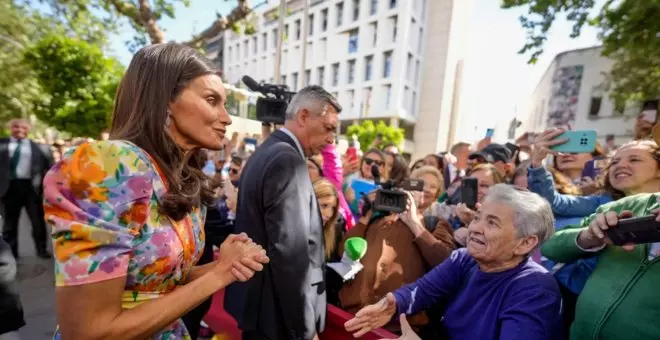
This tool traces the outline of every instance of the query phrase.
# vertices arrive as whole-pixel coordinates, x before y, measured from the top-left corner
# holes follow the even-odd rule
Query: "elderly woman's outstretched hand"
[[[345,323],[345,329],[349,332],[354,332],[353,337],[358,338],[371,331],[385,325],[389,322],[396,311],[396,301],[394,296],[392,293],[388,293],[385,297],[375,304],[369,305],[363,308],[357,312],[354,318]]]
[[[609,211],[605,213],[597,214],[589,225],[588,228],[580,232],[578,236],[577,242],[579,246],[585,249],[591,249],[601,247],[605,245],[611,245],[612,243],[606,233],[608,229],[616,227],[620,219],[628,218],[632,217],[632,213],[629,211],[624,211],[617,215],[617,213],[613,211]],[[626,244],[621,247],[628,251],[632,251],[636,248],[634,244]],[[653,212],[657,215],[658,211]]]

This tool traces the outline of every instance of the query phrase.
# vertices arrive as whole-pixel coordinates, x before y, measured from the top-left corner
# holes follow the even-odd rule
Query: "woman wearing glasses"
[[[378,167],[379,173],[384,175],[385,171],[385,156],[383,152],[377,149],[370,149],[363,157],[360,163],[359,172],[350,177],[347,178],[344,183],[344,194],[347,201],[354,216],[360,216],[359,201],[358,197],[352,188],[352,184],[353,180],[358,179],[371,183],[374,183],[374,179],[372,169],[374,166]],[[381,180],[385,180],[384,176]]]

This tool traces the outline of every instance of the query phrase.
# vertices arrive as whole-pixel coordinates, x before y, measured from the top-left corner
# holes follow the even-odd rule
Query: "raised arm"
[[[292,150],[284,150],[266,166],[263,190],[265,210],[265,225],[268,242],[266,249],[272,261],[270,268],[273,280],[273,289],[278,301],[286,328],[289,332],[289,339],[312,339],[316,332],[316,326],[311,309],[313,305],[306,293],[311,288],[312,278],[309,268],[310,264],[308,242],[310,231],[310,210],[303,207],[309,207],[309,198],[303,190],[303,185],[310,181],[306,165],[302,160],[301,155]]]

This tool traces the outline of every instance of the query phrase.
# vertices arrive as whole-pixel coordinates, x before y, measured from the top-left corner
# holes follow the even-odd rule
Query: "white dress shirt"
[[[10,136],[10,140],[8,148],[9,154],[9,159],[11,159],[20,142],[21,145],[20,156],[16,171],[16,179],[31,179],[31,145],[28,139],[18,140]]]

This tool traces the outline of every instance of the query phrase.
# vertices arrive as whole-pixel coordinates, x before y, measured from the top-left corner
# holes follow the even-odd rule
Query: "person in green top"
[[[660,213],[660,186],[654,194],[639,194],[626,197],[599,207],[594,214],[584,219],[580,226],[568,227],[556,233],[541,249],[543,255],[556,262],[569,263],[581,258],[599,255],[599,260],[577,301],[575,319],[571,327],[570,339],[586,340],[593,339],[603,340],[614,339],[639,340],[660,339],[660,243],[617,246],[613,246],[606,233],[607,229],[615,227],[619,219],[633,216],[638,217]],[[616,168],[614,176],[634,176],[635,165]],[[656,175],[660,178],[660,168],[656,167]],[[660,155],[656,154],[654,158],[660,163]],[[660,124],[657,129],[660,137]],[[655,220],[660,221],[660,215]]]

